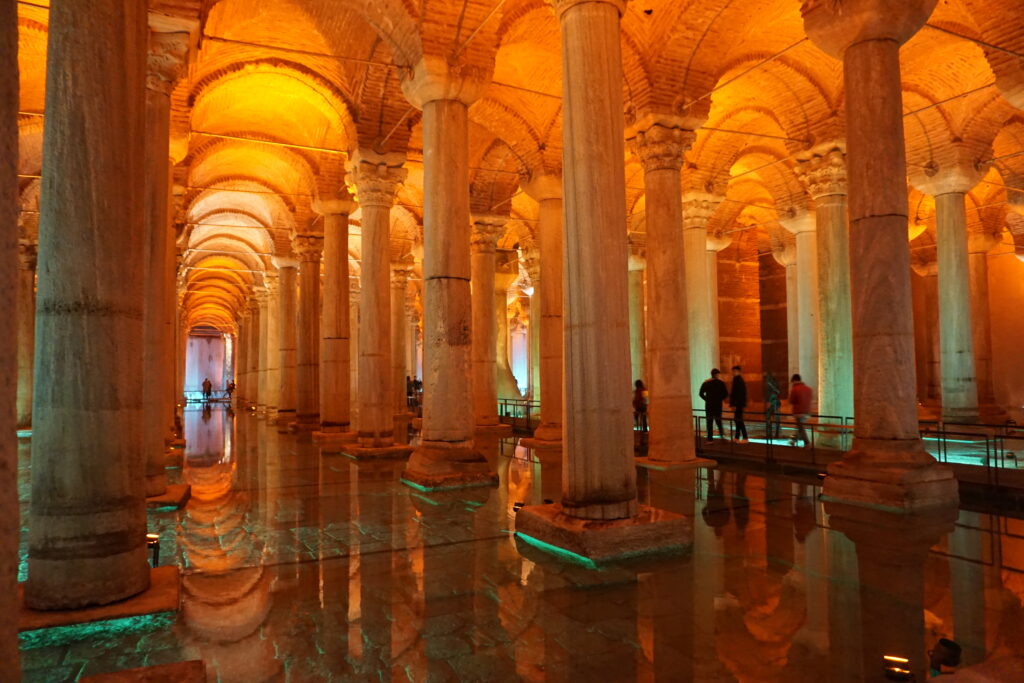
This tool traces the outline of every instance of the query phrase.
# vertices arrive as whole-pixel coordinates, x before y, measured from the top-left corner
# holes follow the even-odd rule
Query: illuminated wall
[[[207,336],[189,335],[186,350],[186,366],[185,385],[184,389],[187,396],[193,392],[201,393],[204,378],[210,378],[215,391],[223,390],[225,386],[225,374],[226,366],[225,357],[226,346],[223,336]]]

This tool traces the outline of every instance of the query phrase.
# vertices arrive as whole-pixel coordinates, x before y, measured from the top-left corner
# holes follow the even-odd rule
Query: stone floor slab
[[[712,468],[717,467],[717,461],[711,459],[699,458],[683,461],[671,461],[655,459],[646,456],[636,458],[635,462],[637,466],[660,471],[666,471],[699,468]]]
[[[24,606],[24,585],[19,583],[19,602],[22,606],[19,615],[19,631],[23,631],[85,623],[178,610],[180,602],[180,580],[179,569],[175,566],[164,566],[151,569],[151,586],[146,591],[129,599],[106,605],[76,610],[60,611],[40,611],[30,609]]]
[[[191,487],[186,484],[169,484],[164,494],[147,498],[146,503],[148,508],[181,508],[185,506],[191,496]]]

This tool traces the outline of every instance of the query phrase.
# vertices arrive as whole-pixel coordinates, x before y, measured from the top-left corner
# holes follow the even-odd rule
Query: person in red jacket
[[[799,374],[794,374],[791,379],[791,390],[789,398],[792,412],[797,422],[798,435],[790,440],[790,445],[795,446],[797,438],[801,440],[803,447],[809,446],[810,442],[805,427],[811,414],[812,392],[810,387],[803,383]]]

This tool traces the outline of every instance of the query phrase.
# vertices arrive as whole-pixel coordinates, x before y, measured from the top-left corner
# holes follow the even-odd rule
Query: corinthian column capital
[[[497,240],[504,234],[505,226],[508,220],[508,216],[482,215],[474,216],[471,240],[471,245],[473,252],[495,252]]]
[[[798,176],[807,189],[810,196],[817,201],[824,197],[835,195],[847,195],[847,173],[845,152],[837,146],[821,154],[815,154],[808,159],[798,162],[797,169]]]
[[[18,245],[18,253],[19,269],[25,271],[36,271],[38,249],[38,242],[31,240],[19,240]]]
[[[683,195],[683,229],[707,229],[708,223],[722,201],[721,197],[704,193],[688,192]]]
[[[365,150],[359,150],[349,163],[348,168],[356,187],[357,199],[360,206],[377,206],[389,208],[394,205],[398,190],[407,177],[407,171],[403,166],[406,157],[400,153],[380,154]]]
[[[319,235],[297,235],[292,240],[292,246],[294,253],[298,256],[300,261],[313,261],[319,259],[323,250],[324,238]]]
[[[188,33],[172,33],[151,31],[149,35],[149,43],[147,63],[146,89],[168,97],[183,73],[191,39]]]
[[[638,131],[631,141],[632,147],[640,159],[645,172],[660,170],[680,170],[684,161],[685,152],[690,149],[695,139],[695,132],[676,125],[665,123],[654,123]]]
[[[402,79],[401,85],[403,93],[410,104],[420,109],[429,102],[441,100],[457,100],[468,106],[480,98],[490,83],[493,71],[493,67],[464,63],[450,64],[446,58],[438,55],[425,55]]]

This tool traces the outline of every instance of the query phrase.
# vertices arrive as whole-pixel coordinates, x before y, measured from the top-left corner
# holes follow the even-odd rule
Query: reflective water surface
[[[511,533],[516,506],[559,499],[560,461],[495,439],[481,444],[501,477],[499,487],[424,494],[398,483],[403,462],[359,464],[341,455],[322,455],[315,445],[240,412],[236,417],[216,409],[186,411],[187,452],[175,477],[192,484],[192,498],[185,509],[150,512],[150,529],[161,534],[159,563],[181,566],[183,603],[180,613],[22,635],[23,667],[26,681],[64,681],[95,673],[202,658],[213,681],[409,680],[414,681],[883,681],[884,654],[904,657],[919,681],[928,678],[927,653],[942,636],[962,645],[962,666],[1008,667],[1007,656],[1024,654],[1024,522],[992,513],[951,511],[906,517],[821,502],[815,480],[758,475],[730,468],[699,472],[639,470],[642,502],[686,514],[694,523],[693,552],[681,556],[643,559],[596,569],[519,544]],[[992,680],[1021,680],[1021,674],[1002,673]]]

